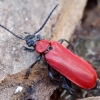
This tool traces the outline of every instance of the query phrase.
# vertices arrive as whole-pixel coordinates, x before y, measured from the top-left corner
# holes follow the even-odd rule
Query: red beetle
[[[31,69],[37,62],[41,60],[43,54],[45,59],[48,64],[48,70],[49,76],[52,81],[53,82],[67,89],[70,94],[73,94],[73,89],[71,87],[71,81],[77,85],[84,89],[90,89],[94,87],[96,85],[97,75],[95,71],[91,65],[87,62],[73,53],[69,50],[60,44],[65,41],[71,45],[67,40],[63,39],[59,40],[58,42],[56,41],[50,41],[42,39],[40,34],[36,35],[44,26],[47,22],[51,15],[58,5],[57,4],[49,15],[48,17],[40,29],[36,31],[33,35],[28,34],[25,38],[23,37],[21,37],[12,32],[8,29],[2,25],[0,25],[1,27],[5,29],[18,38],[26,41],[26,42],[29,47],[33,46],[34,48],[34,50],[26,47],[23,49],[31,52],[35,50],[40,54],[37,58],[37,60],[31,65],[26,73],[26,77],[28,77],[30,73]],[[51,70],[51,66],[53,68],[61,74],[61,76],[57,80],[53,75]],[[24,32],[27,33],[29,32]]]

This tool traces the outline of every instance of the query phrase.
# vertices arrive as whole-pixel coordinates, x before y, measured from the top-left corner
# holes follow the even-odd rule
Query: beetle
[[[97,74],[91,65],[80,57],[71,52],[68,48],[64,47],[62,44],[64,41],[68,43],[71,47],[72,46],[70,42],[64,39],[60,39],[59,41],[51,41],[43,39],[42,38],[40,34],[36,34],[41,31],[45,25],[55,9],[56,9],[58,5],[56,5],[50,13],[49,15],[41,27],[35,32],[31,36],[28,32],[24,32],[29,34],[25,37],[19,36],[14,33],[2,25],[0,25],[3,28],[18,38],[22,40],[25,40],[28,47],[24,47],[24,50],[30,51],[31,52],[35,50],[36,52],[40,54],[37,58],[37,59],[29,68],[26,73],[26,75],[27,79],[29,75],[31,70],[35,64],[41,60],[41,59],[43,55],[45,59],[48,64],[48,74],[50,78],[50,80],[56,84],[57,84],[65,88],[71,94],[73,94],[73,90],[71,84],[71,82],[75,83],[75,84],[84,89],[89,89],[93,88],[96,84],[97,76]],[[59,79],[56,79],[53,75],[52,70],[51,68],[55,69],[60,75]],[[30,49],[29,47],[34,47],[34,49]]]

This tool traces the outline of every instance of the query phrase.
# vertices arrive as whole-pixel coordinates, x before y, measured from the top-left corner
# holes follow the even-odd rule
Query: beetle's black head
[[[38,40],[41,40],[41,35],[40,34],[36,35],[35,34],[33,35],[28,35],[25,37],[26,43],[29,47],[34,46],[35,46]]]

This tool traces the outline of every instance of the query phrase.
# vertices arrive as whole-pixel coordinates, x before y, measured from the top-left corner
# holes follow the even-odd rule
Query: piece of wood
[[[44,38],[52,40],[58,40],[62,38],[69,40],[71,36],[74,32],[74,30],[76,26],[79,22],[82,17],[83,11],[87,0],[82,0],[84,1],[78,0],[59,0],[53,1],[55,0],[51,0],[48,2],[47,0],[41,1],[42,0],[37,0],[37,2],[34,0],[24,1],[26,0],[15,1],[8,0],[4,1],[0,1],[0,23],[2,24],[14,32],[18,35],[21,35],[19,34],[26,36],[22,33],[27,31],[31,33],[31,34],[35,32],[43,23],[47,17],[50,12],[56,4],[60,4],[59,5],[44,28],[40,33]],[[47,70],[44,66],[45,66],[41,61],[39,65],[34,66],[28,79],[24,79],[25,73],[27,68],[35,61],[37,53],[28,53],[21,48],[25,45],[25,41],[20,40],[15,37],[14,36],[3,29],[0,28],[0,78],[1,82],[0,87],[0,100],[18,100],[19,97],[22,100],[26,100],[31,98],[35,100],[49,100],[50,97],[53,92],[53,91],[58,87],[51,84],[48,77]],[[17,86],[21,85],[24,88],[22,92],[15,95],[13,95],[14,92]],[[33,92],[31,94],[26,92],[26,91],[29,86],[32,86],[32,90]]]
[[[67,40],[69,40],[71,36],[74,32],[74,30],[76,26],[79,22],[82,17],[84,8],[86,3],[86,0],[85,1],[73,0],[67,1],[69,0],[65,1],[67,0],[63,1],[62,2],[61,4],[63,5],[59,5],[62,7],[60,12],[59,13],[59,17],[56,23],[55,30],[53,33],[53,36],[55,36],[51,39],[56,40],[57,40],[62,38],[63,40],[63,38]]]
[[[96,96],[98,97],[90,97],[82,99],[77,99],[80,100],[100,100],[100,96]]]

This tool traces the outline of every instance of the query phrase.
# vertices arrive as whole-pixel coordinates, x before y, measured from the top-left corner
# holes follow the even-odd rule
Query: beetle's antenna
[[[8,29],[4,26],[0,24],[0,26],[9,32],[15,36],[20,39],[25,40],[25,38],[21,36],[19,36],[14,33]]]
[[[45,25],[52,14],[59,4],[57,4],[50,13],[49,15],[43,24],[40,28],[40,29],[36,31],[33,35],[37,33],[41,30],[42,30],[42,29]]]
[[[42,29],[45,25],[52,14],[57,7],[59,5],[57,4],[53,9],[43,24],[40,28],[40,29],[35,32],[32,36],[37,33],[41,30],[42,30]],[[8,29],[4,26],[0,24],[0,26],[15,36],[20,39],[25,40],[25,38],[21,36],[19,36],[14,33]]]

